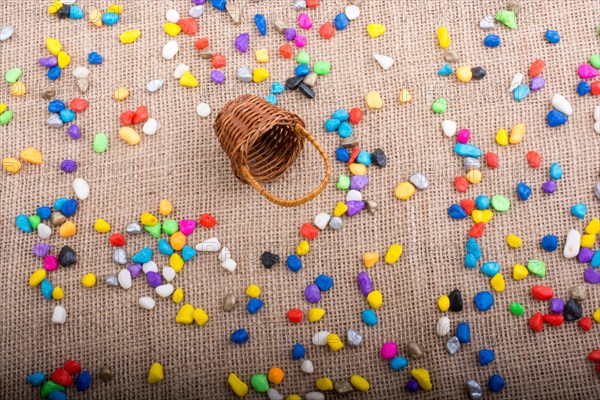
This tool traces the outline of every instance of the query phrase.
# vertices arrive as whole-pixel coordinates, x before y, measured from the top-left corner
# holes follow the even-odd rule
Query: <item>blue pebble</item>
[[[247,342],[249,338],[248,332],[244,329],[243,328],[235,331],[231,334],[230,339],[233,343],[238,344],[242,344]]]
[[[513,99],[516,101],[521,101],[526,98],[529,94],[530,93],[530,89],[528,85],[520,84],[522,85],[517,86],[513,92]]]
[[[464,259],[464,263],[465,267],[470,268],[475,268],[477,264],[477,258],[472,254],[467,254]]]
[[[187,245],[182,248],[181,252],[181,256],[183,260],[187,262],[188,261],[197,255],[197,251],[192,247]]]
[[[352,135],[353,130],[351,125],[347,122],[342,122],[338,128],[338,132],[339,136],[343,138],[347,138]]]
[[[485,275],[491,277],[493,277],[500,272],[501,267],[500,266],[497,262],[487,262],[483,264],[481,268],[481,272]]]
[[[320,274],[315,280],[315,283],[321,291],[327,291],[332,287],[334,283],[332,278],[329,276],[324,274]]]
[[[498,35],[494,34],[490,34],[485,37],[483,42],[486,47],[495,48],[501,45],[501,37]]]
[[[45,379],[45,374],[42,372],[37,372],[29,375],[26,377],[28,383],[35,387],[40,386],[44,383]]]
[[[69,17],[73,19],[82,19],[84,16],[84,12],[80,7],[75,4],[72,4],[69,10]]]
[[[454,149],[455,153],[461,156],[466,157],[470,157],[477,158],[481,156],[481,151],[477,146],[470,144],[455,143]]]
[[[568,121],[568,116],[557,110],[553,110],[548,113],[547,118],[547,122],[550,127],[555,127],[563,125]]]
[[[270,94],[266,96],[265,96],[264,100],[273,105],[276,105],[277,103],[277,98],[274,94]]]
[[[460,344],[467,344],[471,342],[471,336],[470,327],[468,323],[466,322],[462,322],[457,325],[456,335],[459,340]]]
[[[530,196],[532,191],[530,187],[524,183],[520,182],[517,187],[517,192],[519,197],[522,201],[526,201],[528,200]]]
[[[471,238],[467,241],[466,246],[466,248],[467,254],[471,254],[475,256],[478,261],[481,257],[481,249],[478,243],[475,238]]]
[[[58,390],[55,390],[51,391],[48,397],[48,400],[67,400],[68,397],[67,397],[66,393],[62,392]]]
[[[99,53],[95,52],[91,52],[88,56],[88,61],[89,63],[94,65],[98,65],[102,64],[103,60],[103,58]]]
[[[49,219],[51,215],[52,211],[50,207],[46,206],[42,206],[42,207],[37,208],[37,215],[42,219]]]
[[[254,17],[254,22],[258,30],[263,37],[267,34],[267,24],[265,16],[261,14],[256,14]]]
[[[15,219],[16,226],[21,230],[28,233],[33,231],[33,229],[30,222],[28,217],[27,216],[23,214],[19,214]]]
[[[489,208],[491,203],[489,198],[488,197],[484,195],[481,195],[476,198],[476,205],[479,210],[485,210]]]
[[[445,64],[437,71],[438,75],[443,76],[448,76],[452,74],[454,72],[449,64]]]
[[[63,101],[59,100],[52,100],[48,105],[48,111],[52,113],[58,113],[63,110],[65,109],[65,105]]]
[[[285,87],[282,83],[278,82],[273,82],[271,86],[271,92],[274,94],[280,94],[284,92],[285,88]]]
[[[345,30],[348,25],[349,21],[345,13],[338,13],[334,19],[333,23],[336,29],[339,30]]]
[[[372,162],[371,159],[371,154],[365,150],[361,150],[358,155],[356,159],[356,162],[362,164],[366,166],[370,166]]]
[[[378,324],[378,320],[377,316],[373,310],[363,310],[362,313],[362,319],[365,324],[369,326],[373,326]]]
[[[495,354],[493,350],[489,349],[483,349],[479,351],[479,362],[481,366],[484,366],[489,364],[495,360]]]
[[[250,314],[254,314],[260,310],[264,304],[263,301],[258,298],[252,298],[248,301],[247,305],[247,309]]]
[[[347,149],[342,147],[336,149],[336,159],[341,162],[344,163],[348,162],[350,158],[350,155]]]
[[[560,34],[555,30],[547,30],[545,34],[545,36],[549,43],[554,44],[556,44],[560,42]]]
[[[407,367],[408,364],[408,360],[404,357],[400,356],[395,356],[390,362],[390,368],[395,371],[399,371]]]
[[[580,81],[580,82],[577,86],[577,92],[581,97],[585,96],[590,93],[591,89],[591,87],[588,83],[584,81]]]
[[[131,261],[134,263],[143,264],[149,262],[152,258],[153,252],[151,248],[147,247],[141,250],[132,257],[131,256]]]
[[[170,243],[163,239],[158,240],[158,250],[161,254],[169,256],[173,254],[174,250],[170,244]]]
[[[292,272],[298,272],[302,267],[302,263],[300,259],[295,255],[289,255],[286,260],[286,264],[288,267]]]
[[[72,216],[76,213],[78,208],[78,204],[77,200],[73,199],[68,199],[62,206],[61,211],[64,216],[68,217]]]
[[[590,262],[591,267],[596,268],[598,268],[600,265],[600,250],[596,250]]]
[[[465,210],[458,204],[452,204],[448,209],[448,215],[453,219],[463,219],[467,217],[467,214]]]
[[[504,387],[505,386],[505,382],[501,375],[495,374],[489,378],[488,382],[488,386],[490,390],[491,391],[497,393],[501,391]]]
[[[580,219],[584,218],[587,212],[587,207],[585,204],[579,203],[581,204],[576,204],[571,207],[570,211],[572,215]]]
[[[337,119],[328,119],[324,124],[324,126],[327,132],[333,132],[337,131],[340,125],[341,125],[341,121]]]
[[[555,251],[557,249],[558,245],[558,237],[554,235],[547,235],[542,238],[541,245],[543,249],[549,252]]]
[[[488,311],[492,306],[494,302],[494,298],[493,294],[487,291],[483,291],[478,293],[477,293],[475,297],[474,298],[474,303],[477,308],[481,311]]]
[[[42,294],[46,300],[50,300],[52,298],[52,294],[54,287],[47,279],[45,279],[41,281],[40,287]]]
[[[54,202],[53,206],[55,210],[62,211],[62,208],[64,204],[67,200],[66,198],[59,198]]]
[[[221,11],[225,11],[226,9],[226,5],[227,1],[225,0],[212,0],[211,3],[213,7]]]
[[[47,77],[52,81],[54,81],[58,79],[61,75],[62,73],[62,69],[58,66],[54,66],[49,69],[47,73]]]
[[[108,25],[114,25],[119,22],[120,18],[120,15],[116,13],[110,12],[104,12],[102,16],[102,20],[103,24]]]
[[[74,120],[76,116],[75,112],[69,109],[63,109],[59,114],[61,120],[65,123],[69,123],[73,121]]]
[[[338,109],[332,114],[332,118],[344,122],[344,121],[348,121],[349,117],[349,114],[346,110],[342,109]]]
[[[92,379],[90,373],[86,370],[85,370],[80,373],[77,376],[76,380],[76,384],[77,390],[81,392],[86,390],[87,389],[88,389],[91,384]]]
[[[301,343],[297,342],[294,346],[292,352],[292,356],[293,360],[297,360],[303,358],[305,355],[305,349],[303,345]]]
[[[296,66],[295,71],[296,76],[305,76],[309,74],[310,74],[310,68],[308,65],[304,64],[298,64],[300,65]]]
[[[549,174],[552,179],[557,180],[561,179],[562,175],[563,174],[562,169],[558,163],[555,162],[551,165]]]

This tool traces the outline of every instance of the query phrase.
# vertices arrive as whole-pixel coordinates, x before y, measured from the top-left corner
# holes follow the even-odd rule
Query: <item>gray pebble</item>
[[[127,255],[125,250],[121,248],[119,248],[114,251],[113,256],[113,261],[119,264],[124,265],[127,263]]]
[[[407,351],[409,356],[416,359],[423,357],[424,353],[424,352],[421,346],[415,342],[409,342],[407,345]]]
[[[480,384],[476,381],[472,379],[468,379],[466,383],[467,390],[469,395],[470,399],[475,400],[481,399],[483,396],[483,390]]]
[[[332,229],[336,230],[340,230],[343,226],[343,221],[341,217],[332,217],[329,222],[329,227]]]
[[[481,168],[481,164],[479,160],[475,158],[471,157],[465,157],[463,162],[466,170],[468,172],[475,169],[476,170],[480,170]]]
[[[594,188],[594,192],[597,198],[600,200],[600,182],[599,182],[597,183],[596,183]]]
[[[12,26],[8,25],[7,25],[0,30],[0,41],[2,41],[2,42],[7,40],[12,36],[14,32],[14,28]]]
[[[232,311],[235,307],[236,303],[236,299],[234,294],[230,293],[225,296],[223,304],[223,310],[227,312],[228,312]]]
[[[281,34],[283,34],[287,28],[288,29],[290,28],[289,24],[281,20],[276,20],[274,24],[275,30]]]
[[[85,77],[87,78],[78,78],[76,82],[77,82],[77,86],[79,89],[81,93],[86,93],[89,87],[89,78]]]
[[[199,56],[204,59],[211,59],[214,55],[214,53],[210,47],[206,47],[198,52]]]
[[[454,51],[450,50],[449,50],[444,53],[444,59],[448,62],[453,63],[458,61],[458,57],[456,53]]]
[[[585,300],[587,297],[587,287],[583,285],[579,285],[574,287],[571,289],[571,297],[577,300]]]
[[[45,90],[41,95],[42,99],[47,100],[51,100],[54,98],[56,94],[55,90],[51,89],[47,90]]]
[[[106,277],[106,283],[110,286],[119,286],[119,284],[117,276],[115,274],[111,274]]]
[[[309,86],[310,87],[314,87],[317,81],[317,74],[313,72],[311,72],[304,78],[303,83]]]
[[[100,379],[103,381],[107,382],[112,380],[114,376],[112,370],[107,366],[105,366],[101,369],[100,374]]]
[[[61,128],[64,124],[59,115],[57,114],[52,114],[46,121],[47,125],[51,127],[52,128],[57,128],[55,129]]]
[[[446,342],[446,347],[448,352],[453,355],[457,353],[461,346],[458,337],[455,336],[451,338]]]
[[[293,5],[294,9],[299,10],[304,9],[307,7],[306,0],[295,0]]]
[[[50,222],[55,226],[61,226],[65,221],[66,223],[66,218],[62,213],[58,211],[53,211],[50,218]]]
[[[136,235],[140,233],[141,233],[141,227],[139,224],[135,223],[130,223],[126,228],[126,233],[130,235]]]
[[[367,209],[369,213],[374,214],[378,209],[378,203],[372,200],[364,200],[366,204]]]
[[[418,172],[410,176],[409,180],[417,189],[422,190],[426,190],[428,187],[428,180],[422,173]]]
[[[341,147],[343,147],[347,149],[352,149],[359,146],[359,142],[358,139],[352,136],[342,140],[341,145]]]
[[[334,390],[339,394],[345,394],[349,393],[353,391],[353,387],[352,386],[348,381],[338,381],[334,382]]]
[[[347,339],[348,343],[352,346],[359,346],[362,342],[362,335],[357,331],[353,329],[349,329],[347,332]]]
[[[237,76],[238,80],[239,80],[243,82],[251,82],[252,80],[252,72],[248,66],[243,66],[238,69]]]

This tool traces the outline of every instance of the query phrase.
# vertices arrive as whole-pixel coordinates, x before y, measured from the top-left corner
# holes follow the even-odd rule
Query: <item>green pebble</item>
[[[308,64],[310,61],[310,57],[308,53],[304,51],[300,51],[297,56],[296,60],[298,64]]]
[[[600,35],[600,25],[598,25],[597,30],[598,35]]]
[[[37,230],[38,225],[41,223],[41,217],[37,215],[33,215],[29,217],[29,221],[33,229],[33,230]]]
[[[144,226],[145,230],[151,234],[154,238],[159,238],[159,237],[161,233],[161,225],[162,224],[158,223],[153,226]]]
[[[256,374],[251,376],[251,384],[255,391],[261,393],[267,392],[270,389],[269,384],[267,378],[264,374]]]
[[[598,69],[599,67],[600,69],[600,56],[599,54],[595,54],[590,57],[589,61],[592,66]]]
[[[325,61],[319,61],[321,62],[317,62],[313,65],[313,69],[316,74],[320,76],[327,75],[329,74],[331,69],[331,65],[329,62]]]
[[[54,382],[50,380],[47,380],[43,385],[40,392],[40,397],[43,398],[47,398],[52,391],[56,390],[61,392],[65,392],[65,387]]]
[[[530,273],[541,277],[545,277],[546,275],[546,267],[544,262],[540,260],[532,259],[528,261],[527,267]]]
[[[337,186],[338,189],[341,190],[348,190],[350,187],[350,179],[349,177],[344,175],[340,175],[338,179]]]
[[[21,77],[23,72],[21,68],[17,67],[14,67],[6,72],[5,77],[6,81],[11,84],[17,82],[17,80]]]
[[[514,302],[510,304],[509,308],[511,313],[516,316],[521,316],[524,312],[524,308],[521,304],[517,302]]]
[[[445,98],[439,98],[432,104],[432,109],[435,113],[439,114],[443,114],[446,112],[447,108],[447,102]]]
[[[163,222],[162,229],[165,234],[170,235],[171,235],[179,230],[179,226],[177,221],[170,219],[168,219]]]
[[[9,110],[6,111],[0,115],[0,125],[5,125],[9,123],[12,120],[13,116],[13,112]]]
[[[509,199],[507,197],[500,195],[495,195],[492,199],[491,203],[493,208],[497,211],[502,212],[508,211],[510,208],[511,203]]]
[[[108,147],[109,143],[109,141],[108,137],[105,133],[101,132],[99,132],[94,136],[93,147],[94,151],[97,153],[102,153],[106,151]]]
[[[499,10],[495,17],[496,20],[500,22],[507,27],[513,30],[517,28],[516,14],[512,11],[504,10]]]

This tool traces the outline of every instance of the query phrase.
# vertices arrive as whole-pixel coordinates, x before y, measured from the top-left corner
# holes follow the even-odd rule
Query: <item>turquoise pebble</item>
[[[152,258],[153,252],[151,248],[147,247],[141,250],[132,257],[131,256],[131,261],[134,263],[143,264],[149,262]]]
[[[158,249],[161,254],[169,256],[173,254],[174,250],[170,244],[170,243],[163,239],[158,240]]]
[[[471,254],[475,256],[478,260],[481,258],[481,249],[478,243],[475,239],[476,238],[471,238],[467,241],[466,246],[466,248],[467,254]]]
[[[366,166],[370,166],[372,162],[370,153],[365,150],[361,150],[358,155],[355,161]]]
[[[347,122],[342,122],[339,127],[338,130],[339,137],[346,138],[352,135],[353,130],[351,125]]]
[[[102,16],[102,20],[103,24],[108,25],[112,25],[116,24],[119,20],[120,18],[119,14],[110,12],[104,12]]]
[[[457,325],[456,336],[458,337],[459,341],[461,344],[465,344],[470,343],[471,339],[470,327],[468,323],[466,322],[462,322]]]
[[[452,74],[454,72],[449,64],[445,64],[437,71],[438,75],[443,76],[448,76]]]
[[[448,215],[453,219],[463,219],[467,217],[467,213],[466,212],[460,205],[456,204],[452,204],[448,209]]]
[[[371,326],[377,325],[378,321],[378,319],[374,311],[372,310],[363,310],[362,313],[362,319],[365,324]]]
[[[478,147],[471,144],[468,144],[456,143],[454,147],[454,149],[455,153],[461,156],[466,157],[470,157],[477,158],[481,156],[481,151]]]
[[[289,255],[286,260],[286,264],[291,271],[294,272],[298,272],[302,267],[302,263],[300,259],[295,255]]]
[[[82,19],[84,16],[84,11],[78,6],[74,4],[70,6],[69,13],[69,17],[73,19]]]
[[[521,101],[526,98],[529,94],[530,92],[530,88],[526,85],[521,84],[513,91],[513,99],[516,101]]]
[[[297,360],[304,357],[305,353],[305,349],[303,345],[301,343],[297,342],[294,346],[292,352],[292,356],[293,360]]]
[[[483,311],[488,311],[492,306],[494,302],[494,298],[493,294],[487,291],[483,291],[478,293],[477,293],[475,297],[474,298],[474,303],[478,310]]]
[[[46,219],[50,218],[51,214],[52,211],[50,207],[44,206],[37,208],[37,210],[36,210],[38,217],[39,215],[41,219]]]
[[[56,200],[53,205],[54,209],[60,211],[62,210],[62,206],[67,202],[67,199],[65,198],[60,198]]]
[[[40,285],[40,287],[41,291],[45,299],[49,300],[52,298],[52,294],[54,287],[47,279],[43,279]]]
[[[285,86],[282,83],[278,82],[273,82],[271,86],[271,92],[274,94],[281,94],[285,90]]]
[[[528,200],[531,194],[531,189],[529,186],[522,182],[520,182],[517,187],[517,191],[519,198],[523,201],[524,201]]]
[[[481,195],[476,198],[476,205],[479,210],[485,210],[489,208],[491,203],[490,204],[490,200],[487,196],[483,195]]]
[[[341,121],[337,119],[328,119],[324,124],[324,126],[327,132],[333,132],[337,131],[341,124]]]
[[[270,94],[266,96],[265,96],[264,100],[273,105],[276,105],[277,103],[277,98],[274,94]]]
[[[187,262],[188,261],[197,255],[197,251],[192,247],[187,245],[182,248],[181,252],[181,256],[183,260]]]
[[[69,109],[64,109],[59,112],[60,119],[64,122],[62,123],[68,123],[72,122],[75,118],[76,116],[75,112]]]
[[[408,361],[405,357],[399,356],[393,358],[390,362],[390,368],[395,371],[399,371],[407,367],[408,363]]]
[[[23,214],[19,214],[15,219],[16,226],[21,230],[24,232],[32,232],[33,230],[30,222],[28,217],[27,216]]]
[[[44,382],[45,378],[45,374],[42,372],[37,372],[31,374],[27,376],[27,382],[34,386],[34,387],[41,386]]]
[[[598,268],[600,265],[600,250],[596,250],[592,258],[590,263],[592,268]]]
[[[349,117],[349,114],[346,110],[342,109],[338,109],[332,114],[332,118],[344,122],[344,121],[348,121]]]
[[[571,207],[571,214],[576,217],[580,219],[584,218],[587,212],[587,207],[585,204],[579,203],[581,204],[576,204]]]
[[[497,262],[487,262],[483,264],[481,268],[481,272],[487,276],[492,277],[493,277],[500,272],[501,267],[500,266]]]
[[[561,179],[562,175],[562,169],[558,163],[555,162],[551,165],[549,174],[552,179],[557,180]]]
[[[478,259],[472,254],[466,254],[464,260],[464,264],[466,268],[470,268],[471,269],[476,267]]]

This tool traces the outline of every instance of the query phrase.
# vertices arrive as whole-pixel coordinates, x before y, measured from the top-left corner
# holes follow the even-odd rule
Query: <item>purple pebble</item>
[[[406,385],[406,389],[410,392],[416,392],[420,390],[419,382],[414,379],[412,379],[408,381]]]
[[[555,181],[554,180],[550,180],[548,181],[542,185],[542,190],[547,193],[550,194],[554,193],[556,191],[557,185]]]
[[[355,175],[351,177],[351,183],[350,187],[352,190],[356,190],[360,191],[365,188],[368,184],[369,180],[368,176],[364,175]]]
[[[51,246],[47,244],[41,243],[39,243],[34,246],[33,251],[34,255],[38,257],[43,257],[47,255],[51,248]]]
[[[284,33],[286,40],[291,41],[295,39],[296,35],[296,30],[293,28],[289,28],[285,30]]]
[[[347,215],[348,217],[352,217],[356,215],[365,208],[365,204],[363,201],[353,200],[351,201],[346,202],[347,207],[348,205]]]
[[[321,296],[320,290],[316,284],[309,284],[306,288],[304,292],[304,295],[306,299],[309,303],[316,303],[320,300]]]
[[[54,66],[58,65],[58,60],[56,56],[49,56],[51,57],[40,58],[38,61],[39,64],[48,68],[54,67]]]
[[[531,80],[530,87],[532,91],[538,91],[544,87],[546,82],[544,78],[540,76],[537,76]]]
[[[63,160],[60,165],[61,170],[66,173],[71,173],[77,170],[78,166],[78,162],[71,160]]]
[[[581,247],[578,256],[578,261],[581,263],[586,263],[590,262],[594,254],[594,252],[592,249]]]
[[[205,4],[206,0],[192,0],[192,3],[195,5],[201,5]]]
[[[152,271],[148,271],[150,272],[146,273],[146,278],[148,283],[152,288],[156,288],[156,287],[161,285],[162,283],[162,278],[160,274],[156,272]]]
[[[246,53],[248,51],[249,47],[249,33],[243,33],[239,35],[238,35],[236,39],[235,40],[235,45],[236,49],[242,53]]]
[[[588,283],[592,284],[596,284],[600,283],[600,272],[598,272],[593,268],[590,267],[585,270],[584,275],[584,280]]]
[[[552,313],[556,314],[560,314],[563,312],[564,306],[565,305],[563,300],[559,298],[552,298],[549,303],[549,308]]]
[[[72,124],[68,126],[67,132],[68,134],[71,139],[76,140],[80,139],[81,135],[80,129],[77,124]]]
[[[139,264],[128,264],[127,267],[130,273],[132,278],[135,279],[140,274],[142,270],[142,266]]]
[[[366,297],[370,293],[374,290],[373,289],[372,283],[369,276],[366,272],[363,271],[358,274],[357,281],[359,288],[364,296]]]
[[[211,79],[216,83],[218,84],[222,84],[225,80],[225,76],[222,72],[217,70],[213,70],[210,75]]]

